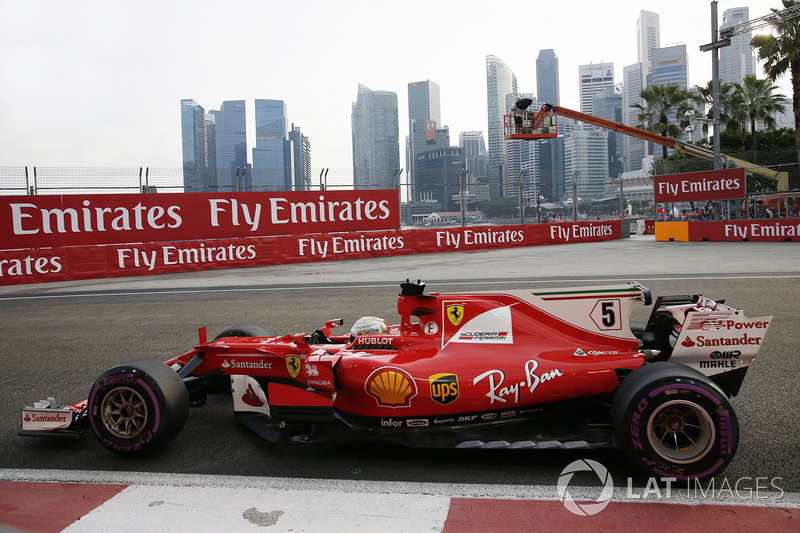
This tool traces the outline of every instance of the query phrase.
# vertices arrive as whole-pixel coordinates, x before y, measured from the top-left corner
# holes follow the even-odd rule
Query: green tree
[[[726,130],[738,130],[741,126],[741,121],[735,119],[736,110],[739,104],[734,88],[734,84],[721,79],[720,84],[720,121]],[[709,80],[706,86],[695,86],[696,89],[704,106],[708,111],[705,118],[713,119],[713,82]],[[707,135],[709,123],[703,123],[702,128],[703,133]]]
[[[747,124],[749,128],[753,158],[753,162],[756,162],[756,122],[761,119],[768,129],[775,129],[777,124],[773,115],[777,112],[784,112],[783,104],[786,100],[784,95],[775,93],[777,87],[770,79],[757,79],[755,75],[745,75],[742,84],[734,83],[734,91],[738,105],[733,117]]]
[[[690,124],[685,112],[694,108],[693,103],[700,103],[700,98],[689,91],[673,84],[665,85],[650,85],[641,91],[640,96],[644,102],[643,104],[634,104],[630,107],[638,109],[639,127],[666,137],[676,138],[683,134],[684,128]],[[662,144],[663,161],[667,160],[667,147]]]
[[[751,40],[751,45],[756,51],[758,58],[764,60],[764,71],[768,78],[774,82],[789,70],[791,78],[793,102],[793,109],[795,120],[795,147],[800,163],[800,21],[797,17],[790,20],[779,20],[773,24],[776,35],[767,34],[757,35]],[[798,0],[781,0],[785,9],[799,4]],[[777,13],[781,10],[773,8],[772,13]]]

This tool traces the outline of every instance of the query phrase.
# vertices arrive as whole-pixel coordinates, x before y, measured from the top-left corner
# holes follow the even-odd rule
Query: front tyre
[[[88,401],[88,410],[91,429],[100,442],[109,449],[121,453],[136,454],[160,448],[172,440],[182,429],[188,417],[189,405],[189,395],[183,382],[176,372],[162,362],[150,360],[135,360],[113,367],[101,375],[93,385]]]
[[[682,479],[711,477],[722,471],[732,459],[738,445],[738,423],[736,415],[726,397],[719,387],[699,372],[680,364],[668,362],[657,362],[641,367],[626,378],[616,393],[612,410],[612,415],[617,443],[637,466],[652,475]]]
[[[238,325],[226,329],[219,333],[214,339],[215,340],[227,337],[238,337],[242,338],[253,337],[267,337],[268,335],[264,329],[260,327],[252,325]]]

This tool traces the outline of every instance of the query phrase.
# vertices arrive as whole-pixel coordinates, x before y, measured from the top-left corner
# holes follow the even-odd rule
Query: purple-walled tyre
[[[615,396],[612,411],[616,443],[639,468],[656,477],[683,479],[703,479],[719,474],[732,459],[738,444],[738,423],[736,415],[722,390],[700,372],[680,364],[669,362],[656,362],[639,368],[624,379]]]
[[[97,379],[91,390],[88,401],[88,410],[91,429],[100,442],[109,449],[120,453],[135,454],[157,449],[171,441],[182,429],[188,417],[189,397],[184,383],[175,371],[159,361],[147,360],[134,360],[116,366],[108,370]]]
[[[266,331],[261,327],[250,325],[239,325],[224,330],[217,335],[214,339],[215,340],[226,337],[267,337],[268,335]]]

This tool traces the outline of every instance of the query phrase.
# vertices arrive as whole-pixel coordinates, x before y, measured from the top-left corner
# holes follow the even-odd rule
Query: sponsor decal
[[[506,373],[498,368],[484,372],[473,379],[473,386],[484,380],[489,384],[489,391],[485,394],[492,404],[497,402],[508,403],[511,399],[513,403],[519,403],[522,391],[527,390],[532,395],[541,383],[553,380],[564,375],[558,368],[545,372],[537,373],[539,363],[535,360],[528,360],[524,366],[525,381],[506,384]]]
[[[374,398],[379,406],[395,408],[402,407],[409,407],[411,403],[411,399],[417,395],[417,388],[412,377],[404,370],[394,367],[381,367],[372,372],[365,383],[365,391]]]
[[[483,246],[501,244],[521,243],[526,239],[523,230],[513,230],[509,229],[502,231],[497,231],[493,228],[487,228],[484,230],[476,230],[472,229],[458,230],[446,230],[436,231],[436,246],[439,248],[445,247],[458,249],[462,246],[478,247]]]
[[[326,379],[309,379],[308,381],[307,379],[307,384],[311,386],[322,387],[328,387],[328,388],[332,387],[332,384],[330,380]]]
[[[700,335],[698,335],[693,341],[692,338],[687,336],[681,343],[681,345],[688,348],[696,346],[700,347],[709,346],[746,346],[761,345],[762,337],[756,337],[745,333],[744,335],[735,337],[710,338]]]
[[[710,317],[701,315],[692,317],[685,326],[687,330],[703,330],[707,331],[730,330],[766,329],[771,322],[762,320],[743,321],[727,319],[720,317]]]
[[[782,239],[792,238],[792,241],[800,235],[800,225],[786,220],[776,220],[769,222],[762,222],[754,220],[749,220],[736,223],[726,223],[724,226],[724,234],[725,238],[743,239]]]
[[[23,419],[25,422],[44,423],[56,423],[61,424],[70,422],[72,417],[71,414],[55,412],[54,413],[26,412]]]
[[[428,427],[430,423],[428,418],[412,418],[408,419],[386,418],[380,418],[380,427],[394,428],[407,427],[411,428]]]
[[[724,170],[707,171],[670,175],[657,176],[654,183],[655,201],[659,203],[668,202],[700,200],[712,200],[739,199],[745,197],[745,169],[722,169]]]
[[[231,358],[229,362],[228,358],[223,361],[220,366],[226,369],[233,369],[237,370],[242,369],[272,369],[272,362],[268,362],[265,359],[261,358],[257,360],[246,360],[244,361]]]
[[[396,192],[388,190],[369,191],[327,191],[257,192],[216,194],[204,193],[185,195],[181,193],[76,195],[31,196],[8,196],[0,204],[0,227],[9,228],[0,237],[0,249],[31,248],[59,245],[90,245],[132,242],[187,241],[201,234],[206,238],[237,238],[252,235],[300,235],[314,231],[349,232],[395,229],[398,224],[399,203]],[[369,238],[361,235],[358,245]]]
[[[73,411],[61,408],[55,409],[41,409],[37,408],[31,409],[26,408],[21,411],[22,417],[22,429],[35,431],[64,429],[69,428],[73,421],[74,417]]]
[[[572,239],[582,239],[598,237],[610,237],[613,233],[613,226],[609,223],[601,223],[588,225],[584,224],[560,225],[554,224],[549,227],[550,231],[550,237],[551,241],[564,242],[568,242]]]
[[[401,251],[405,248],[404,236],[393,236],[385,235],[381,237],[372,237],[361,235],[355,238],[347,238],[339,236],[333,236],[325,238],[314,238],[310,237],[297,239],[298,251],[298,256],[318,257],[323,259],[344,254]]]
[[[296,378],[299,374],[301,367],[301,360],[299,356],[293,355],[288,355],[285,359],[286,368],[292,378]]]
[[[469,331],[467,332],[460,332],[458,339],[454,342],[491,342],[504,343],[509,336],[509,331]]]
[[[459,387],[457,375],[450,373],[440,373],[429,376],[429,380],[431,397],[435,402],[443,405],[447,405],[455,401],[459,396]]]
[[[448,318],[450,322],[453,326],[458,326],[461,322],[464,316],[464,305],[460,304],[451,304],[446,307],[446,313]]]
[[[511,306],[488,308],[484,306],[485,310],[472,318],[464,321],[464,304],[460,302],[443,302],[443,313],[448,316],[448,321],[444,323],[445,329],[442,341],[444,347],[451,342],[481,344],[513,344]],[[453,306],[461,307],[459,313],[462,318],[458,325],[460,329],[453,323],[453,316],[450,311]]]
[[[241,398],[244,403],[253,407],[260,407],[264,405],[264,404],[258,396],[254,389],[253,390],[252,384],[248,384],[245,393]]]
[[[698,366],[701,368],[716,368],[731,369],[739,367],[740,363],[739,359],[741,355],[741,351],[737,350],[732,350],[730,351],[713,351],[709,356],[710,360],[700,361]]]
[[[575,356],[585,356],[587,355],[582,349],[578,348],[577,348],[573,354]]]
[[[354,348],[382,347],[385,346],[393,349],[393,338],[389,337],[376,337],[360,336],[355,340],[354,344]]]
[[[481,419],[485,421],[495,420],[498,416],[498,414],[493,412],[491,413],[485,413],[480,416]]]
[[[306,375],[310,377],[314,377],[319,376],[319,371],[316,365],[308,363],[304,365],[304,367]]]

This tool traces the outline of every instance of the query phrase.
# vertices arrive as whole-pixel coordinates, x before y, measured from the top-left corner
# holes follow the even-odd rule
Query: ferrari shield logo
[[[463,318],[464,314],[464,306],[460,304],[453,304],[447,306],[446,311],[447,316],[450,322],[454,326],[458,326],[461,322]]]
[[[293,355],[289,355],[285,357],[285,362],[287,370],[292,378],[296,378],[300,372],[301,366],[301,360],[299,356]]]

